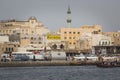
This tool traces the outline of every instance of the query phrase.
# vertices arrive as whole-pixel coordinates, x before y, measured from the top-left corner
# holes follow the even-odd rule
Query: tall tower
[[[68,27],[71,27],[71,20],[72,22],[71,17],[71,13],[70,6],[68,6],[67,17],[67,21]]]

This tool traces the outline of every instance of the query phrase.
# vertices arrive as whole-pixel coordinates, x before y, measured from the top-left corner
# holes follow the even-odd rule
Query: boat
[[[100,62],[95,65],[98,67],[105,68],[116,67],[120,67],[120,62],[115,61],[113,62]]]

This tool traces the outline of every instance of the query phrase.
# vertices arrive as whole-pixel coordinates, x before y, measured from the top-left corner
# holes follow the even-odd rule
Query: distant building
[[[61,39],[62,41],[66,41],[68,44],[68,49],[76,49],[77,45],[77,42],[81,36],[83,34],[87,32],[93,34],[101,34],[102,32],[102,27],[99,25],[94,25],[92,26],[84,26],[77,28],[62,28],[60,29]]]
[[[120,46],[120,32],[103,32],[103,34],[111,37],[112,39],[112,44],[115,46]]]
[[[43,41],[42,37],[46,34],[50,32],[50,30],[45,26],[44,26],[42,22],[38,22],[36,18],[34,17],[30,17],[28,20],[24,21],[14,20],[16,19],[1,21],[0,24],[0,32],[1,34],[9,36],[9,40],[8,38],[4,36],[4,39],[3,37],[0,39],[2,43],[2,39],[3,40],[9,43],[6,43],[6,45],[0,44],[6,49],[2,51],[2,52],[6,52],[5,50],[9,51],[7,50],[9,49],[10,52],[13,51],[16,51],[18,47],[25,47],[30,45],[34,46],[38,46],[36,47],[40,48],[38,47],[43,46],[43,42],[42,39]],[[6,48],[4,47],[8,44],[13,46],[8,47],[8,48],[8,49]],[[13,43],[19,43],[17,44],[19,46],[17,47],[15,48],[14,46],[15,45],[16,47],[16,44]],[[14,49],[14,48],[16,49],[14,50]]]
[[[5,35],[2,35],[1,33],[0,38],[0,43],[10,42],[9,41],[9,36]]]
[[[46,45],[51,47],[51,49],[56,50],[62,50],[60,49],[65,50],[66,50],[67,46],[66,47],[66,42],[65,42],[61,40],[61,36],[60,33],[50,32],[52,33],[48,33],[46,36]]]
[[[45,27],[40,21],[39,23],[35,17],[30,17],[27,21],[23,21],[13,20],[15,19],[11,20],[1,21],[0,24],[0,33],[5,34],[6,34],[10,35],[15,33],[26,34],[24,35],[29,34],[42,34],[40,35],[45,34],[49,32],[50,32],[47,27]]]

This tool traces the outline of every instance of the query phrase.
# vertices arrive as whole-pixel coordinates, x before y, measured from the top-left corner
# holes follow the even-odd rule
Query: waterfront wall
[[[83,62],[69,61],[14,61],[10,62],[0,62],[0,67],[28,67],[41,66],[75,66],[78,65],[76,66],[81,65],[94,65],[97,63],[95,62]]]

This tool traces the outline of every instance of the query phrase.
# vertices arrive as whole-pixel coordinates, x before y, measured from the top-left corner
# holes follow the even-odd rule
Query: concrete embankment
[[[13,61],[11,62],[0,62],[0,67],[28,67],[41,66],[75,66],[78,65],[76,66],[83,65],[95,65],[95,62],[82,62],[68,61]]]

